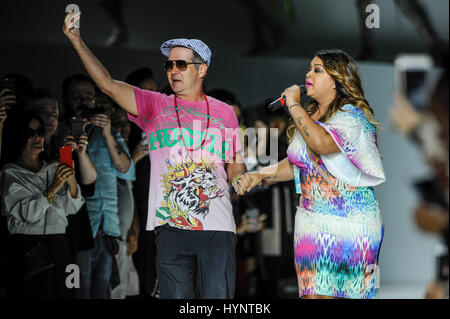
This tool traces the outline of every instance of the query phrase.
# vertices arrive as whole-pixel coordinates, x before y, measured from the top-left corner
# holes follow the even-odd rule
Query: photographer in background
[[[86,198],[87,207],[94,240],[94,248],[89,250],[80,252],[77,257],[81,275],[80,288],[75,292],[78,298],[108,299],[110,280],[112,281],[112,289],[118,282],[118,270],[115,257],[119,248],[116,239],[120,238],[121,234],[119,222],[118,207],[117,178],[125,180],[135,180],[135,167],[125,142],[118,131],[111,127],[112,101],[105,95],[101,93],[95,97],[95,103],[91,103],[86,106],[81,104],[81,115],[86,118],[92,125],[88,128],[89,142],[87,151],[96,168],[98,174],[95,184],[95,192],[93,196]],[[92,92],[96,89],[92,85],[86,93]]]
[[[446,252],[438,257],[436,279],[430,283],[426,293],[426,299],[439,299],[448,298],[448,269],[449,217],[448,213],[449,205],[449,120],[449,101],[448,64],[446,69],[440,78],[431,97],[429,109],[424,112],[417,111],[410,101],[401,92],[396,96],[395,107],[392,113],[392,121],[400,132],[410,137],[421,149],[425,159],[434,172],[434,178],[418,184],[423,196],[422,201],[415,210],[414,215],[416,223],[422,231],[439,235],[442,239],[446,247]]]

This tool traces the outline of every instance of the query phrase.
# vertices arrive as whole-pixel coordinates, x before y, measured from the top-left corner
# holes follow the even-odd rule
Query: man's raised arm
[[[81,11],[71,17],[72,12],[68,12],[65,18],[63,26],[63,32],[71,42],[79,55],[86,70],[101,91],[111,97],[120,106],[126,111],[132,115],[137,116],[137,109],[133,86],[121,81],[114,80],[109,73],[97,58],[92,53],[81,38],[80,31],[78,28],[74,28],[75,23],[80,19]]]

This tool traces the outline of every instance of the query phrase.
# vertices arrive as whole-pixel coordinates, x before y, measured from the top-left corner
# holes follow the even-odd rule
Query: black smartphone
[[[80,136],[83,132],[83,118],[81,117],[76,116],[71,118],[71,125],[72,135],[76,141],[77,140],[78,140]]]
[[[12,78],[6,76],[3,76],[1,80],[0,88],[3,89],[9,89],[11,94],[15,94],[15,80],[16,79]]]

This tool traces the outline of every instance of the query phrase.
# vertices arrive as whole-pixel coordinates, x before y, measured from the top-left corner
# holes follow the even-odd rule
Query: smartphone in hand
[[[431,74],[434,64],[432,58],[426,54],[402,54],[397,56],[394,62],[396,82],[395,84],[398,90],[405,95],[415,109],[419,111],[423,111],[427,109],[429,105],[432,88],[432,78]]]
[[[64,164],[72,168],[73,168],[72,153],[72,147],[70,146],[63,146],[59,148],[60,158],[60,163]]]
[[[83,132],[83,118],[81,117],[76,116],[71,118],[71,127],[72,135],[76,141],[77,141],[82,134]]]

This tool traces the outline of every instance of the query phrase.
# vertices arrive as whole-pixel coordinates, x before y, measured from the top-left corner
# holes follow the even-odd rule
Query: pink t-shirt
[[[227,161],[233,158],[235,153],[240,150],[238,126],[237,118],[232,107],[218,100],[208,96],[209,110],[209,129],[207,130],[208,117],[206,101],[187,101],[177,98],[178,116],[174,107],[174,96],[141,89],[134,87],[138,116],[128,114],[128,118],[146,132],[151,163],[147,231],[167,223],[172,227],[191,230],[210,230],[235,232],[235,226],[225,165]],[[181,125],[180,129],[178,117]]]

